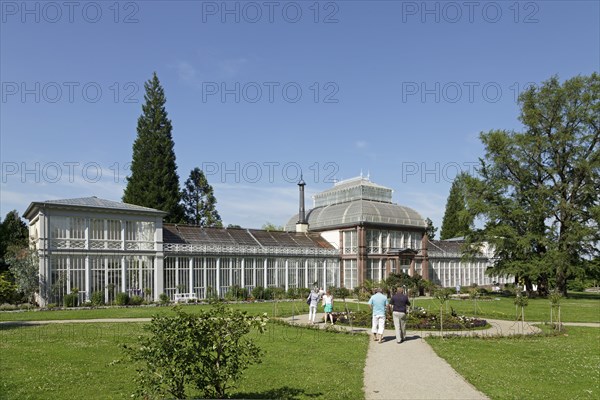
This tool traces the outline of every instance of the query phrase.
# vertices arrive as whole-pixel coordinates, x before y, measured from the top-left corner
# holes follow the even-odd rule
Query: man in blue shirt
[[[383,340],[383,336],[386,314],[386,310],[388,303],[387,297],[382,292],[381,288],[377,288],[375,294],[371,296],[368,303],[372,311],[372,328],[373,338],[381,344]]]

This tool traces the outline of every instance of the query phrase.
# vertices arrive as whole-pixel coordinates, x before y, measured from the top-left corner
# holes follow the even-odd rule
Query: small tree
[[[10,272],[11,272],[15,279],[15,283],[20,291],[24,294],[30,303],[34,303],[34,296],[39,290],[40,285],[39,274],[39,266],[37,250],[25,247],[13,246],[7,250],[7,258]]]
[[[175,316],[157,315],[145,328],[150,335],[140,337],[140,347],[124,346],[125,352],[132,361],[139,363],[136,395],[145,398],[156,396],[163,397],[186,398],[186,385],[192,385],[203,392],[203,396],[210,398],[224,398],[228,389],[232,388],[248,365],[261,362],[261,351],[246,335],[253,329],[257,329],[262,334],[265,330],[267,318],[265,314],[259,317],[249,316],[244,312],[227,307],[221,303],[214,303],[210,309],[201,311],[197,314],[188,314],[175,306]]]
[[[562,328],[561,323],[561,316],[560,303],[562,299],[562,295],[559,291],[555,290],[548,297],[550,301],[551,306],[550,315],[550,324],[553,325],[555,320],[556,324],[555,330],[556,328],[559,332]],[[556,319],[553,318],[556,312]]]
[[[190,173],[189,177],[185,182],[182,194],[182,202],[185,215],[185,219],[188,224],[196,225],[204,227],[222,227],[221,217],[216,209],[216,205],[217,201],[214,195],[214,191],[202,170],[196,167]]]

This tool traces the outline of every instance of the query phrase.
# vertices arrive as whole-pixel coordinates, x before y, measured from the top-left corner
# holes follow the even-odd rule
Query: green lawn
[[[33,321],[56,320],[91,319],[120,318],[150,318],[157,314],[173,314],[172,305],[168,306],[156,306],[116,307],[85,309],[48,310],[38,311],[0,312],[0,321]],[[235,304],[235,307],[256,315],[257,314],[267,313],[269,317],[284,317],[301,314],[308,314],[308,306],[304,300],[293,301],[242,303]],[[198,305],[186,304],[181,306],[188,312],[193,312],[209,305]],[[334,311],[343,311],[344,305],[342,301],[336,302]],[[356,309],[356,307],[368,308],[366,304],[359,305],[352,303],[348,303],[349,309]],[[322,314],[322,306],[317,310]]]
[[[447,304],[449,311],[451,307],[459,314],[495,319],[510,320],[516,320],[516,315],[515,306],[513,302],[515,298],[505,297],[496,297],[492,300],[479,301],[467,300],[449,300]],[[561,318],[562,322],[600,322],[600,295],[596,295],[579,296],[562,299],[561,304]],[[525,310],[525,317],[526,321],[531,321],[546,322],[550,321],[550,302],[548,299],[536,298],[531,298]],[[413,305],[421,306],[431,311],[438,311],[440,307],[439,301],[435,299],[417,299],[411,299]]]
[[[427,342],[432,346],[438,355],[445,359],[455,370],[492,399],[543,399],[600,399],[600,328],[567,327],[567,334],[552,336],[531,336],[507,338],[453,338],[449,339],[427,338]]]
[[[112,363],[122,357],[120,345],[126,343],[135,343],[136,337],[144,332],[141,323],[127,323],[67,324],[0,328],[0,399],[65,399],[69,398],[106,399],[129,398],[134,389],[132,380],[136,369],[129,363]],[[369,338],[365,335],[334,334],[330,332],[285,326],[278,324],[269,324],[267,333],[261,335],[257,333],[251,335],[265,352],[262,364],[251,366],[232,395],[241,398],[267,398],[290,399],[321,398],[326,399],[363,399],[363,372]]]

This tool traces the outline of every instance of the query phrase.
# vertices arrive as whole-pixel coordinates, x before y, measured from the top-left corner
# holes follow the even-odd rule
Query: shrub
[[[129,300],[129,304],[132,305],[140,305],[144,302],[144,298],[140,296],[136,295],[133,295]]]
[[[104,292],[100,291],[96,291],[94,292],[93,292],[90,300],[92,305],[95,306],[99,306],[104,305]]]
[[[272,289],[272,299],[282,299],[284,298],[286,293],[284,288],[279,287],[270,288]]]
[[[0,303],[13,303],[17,296],[17,286],[8,279],[8,274],[3,272],[0,276]]]
[[[242,300],[246,300],[248,297],[248,289],[244,288],[242,288],[238,285],[233,285],[228,291],[225,296],[225,299],[229,301]]]
[[[204,398],[227,398],[226,392],[239,380],[242,373],[251,364],[260,362],[262,352],[247,335],[253,329],[264,332],[267,319],[266,314],[260,317],[249,316],[244,312],[227,307],[222,303],[214,303],[213,307],[195,314],[187,314],[178,307],[175,308],[175,316],[156,315],[145,328],[149,335],[139,336],[139,347],[124,346],[124,350],[131,360],[140,364],[136,381],[138,387],[136,395],[143,398],[187,398],[186,387],[194,386],[202,392]]]
[[[130,301],[128,294],[124,292],[121,292],[117,293],[115,301],[116,305],[123,306],[129,304],[129,299]]]
[[[567,290],[571,291],[582,292],[585,290],[586,286],[584,282],[580,279],[576,279],[568,281],[567,286]]]
[[[78,296],[75,292],[70,294],[64,295],[63,300],[63,305],[66,307],[76,307],[78,304]]]
[[[309,298],[308,297],[311,291],[311,289],[307,288],[298,288],[297,290],[298,294],[298,298],[303,299]]]
[[[263,299],[266,300],[272,300],[273,298],[273,288],[268,287],[264,289],[263,295]]]
[[[166,305],[170,303],[170,299],[168,295],[164,293],[161,293],[159,296],[159,303],[162,305]]]
[[[0,305],[0,311],[10,311],[15,310],[17,309],[17,305],[5,303]]]
[[[252,297],[253,297],[257,300],[261,300],[265,299],[264,293],[265,291],[264,287],[260,286],[256,286],[256,287],[252,289]]]
[[[59,306],[55,303],[48,303],[46,307],[48,309],[53,309],[58,307]]]

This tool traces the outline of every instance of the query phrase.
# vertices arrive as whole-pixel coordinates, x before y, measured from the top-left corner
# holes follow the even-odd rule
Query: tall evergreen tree
[[[183,222],[183,212],[180,202],[181,198],[172,133],[172,126],[165,109],[166,97],[155,72],[152,77],[145,85],[145,103],[142,107],[142,115],[138,118],[137,131],[137,137],[133,145],[133,154],[131,166],[131,174],[127,179],[127,184],[123,197],[124,202],[157,209],[167,212],[166,222]]]
[[[469,216],[466,210],[465,185],[466,174],[461,173],[453,181],[447,201],[440,233],[440,239],[444,240],[452,238],[466,236],[470,231],[472,220]]]
[[[190,224],[206,227],[222,227],[221,217],[216,209],[216,200],[212,186],[208,182],[202,170],[197,167],[190,172],[189,178],[185,182],[182,195],[182,199],[185,215],[186,222]]]

